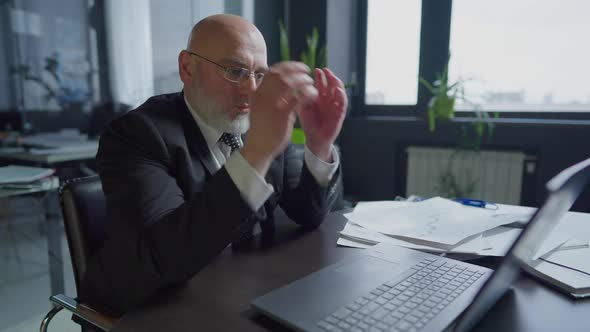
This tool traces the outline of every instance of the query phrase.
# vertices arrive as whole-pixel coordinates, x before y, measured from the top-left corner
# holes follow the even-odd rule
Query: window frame
[[[434,80],[436,72],[440,72],[447,62],[450,40],[452,13],[452,0],[422,0],[422,10],[421,14],[419,51],[420,57],[418,75],[430,81]],[[371,105],[365,104],[368,16],[368,0],[359,0],[357,10],[358,32],[357,36],[358,82],[358,89],[353,97],[353,105],[352,116],[384,116],[394,118],[415,119],[419,121],[426,121],[428,102],[431,96],[427,89],[418,83],[418,93],[416,105]],[[590,120],[590,109],[586,112],[534,112],[514,111],[500,112],[500,119],[514,119],[519,122],[534,122],[538,119],[543,120],[564,120],[568,122],[572,120]],[[460,111],[455,113],[456,118],[467,120],[475,116],[473,111]]]

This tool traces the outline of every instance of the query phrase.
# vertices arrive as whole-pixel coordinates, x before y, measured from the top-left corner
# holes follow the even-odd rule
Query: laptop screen
[[[562,171],[547,183],[548,195],[546,200],[533,216],[500,265],[482,288],[471,304],[464,312],[458,320],[455,331],[466,331],[472,328],[475,324],[497,301],[510,287],[517,278],[524,264],[531,264],[536,253],[545,240],[560,220],[571,207],[590,180],[590,158]]]

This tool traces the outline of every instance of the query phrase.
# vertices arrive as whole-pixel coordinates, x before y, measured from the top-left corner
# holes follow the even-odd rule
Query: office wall
[[[357,200],[377,200],[392,199],[397,195],[405,195],[405,184],[406,166],[403,162],[404,147],[410,144],[416,144],[440,146],[454,146],[459,128],[457,124],[437,124],[437,131],[432,135],[423,121],[393,119],[382,117],[353,117],[346,120],[339,140],[343,158],[345,196]],[[537,166],[534,175],[526,179],[523,185],[522,204],[532,206],[539,206],[546,196],[544,185],[549,179],[568,166],[590,157],[587,143],[590,139],[590,123],[576,125],[568,124],[546,124],[508,123],[496,125],[491,143],[486,144],[483,148],[496,149],[512,149],[524,151],[528,154],[537,156]],[[590,212],[590,190],[587,189],[574,207],[576,211]]]

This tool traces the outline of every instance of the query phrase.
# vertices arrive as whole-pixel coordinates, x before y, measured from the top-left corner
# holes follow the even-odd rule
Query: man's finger
[[[285,109],[292,110],[293,107],[297,106],[297,107],[301,106],[306,107],[314,102],[318,95],[318,91],[314,86],[310,85],[304,85],[298,89],[294,89],[288,90],[281,94],[278,98],[277,104],[281,109]]]
[[[321,96],[327,96],[328,92],[328,83],[326,77],[322,69],[316,68],[315,71],[315,80],[316,78],[315,84]]]
[[[269,73],[276,73],[280,75],[286,75],[294,73],[303,73],[310,74],[310,68],[302,62],[290,61],[285,61],[277,64],[273,65],[269,68]]]
[[[313,85],[314,83],[313,79],[307,74],[303,73],[290,73],[292,74],[287,74],[279,78],[281,82],[282,80],[283,85],[278,88],[291,89],[295,89],[295,90],[299,89],[303,86],[308,85]]]
[[[297,90],[296,96],[300,104],[307,105],[312,103],[315,101],[319,94],[318,90],[312,85],[306,85]]]
[[[328,68],[324,68],[323,71],[325,73],[328,83],[329,86],[339,87],[343,89],[344,89],[344,85],[340,79]]]
[[[348,105],[348,98],[344,89],[339,87],[337,87],[333,89],[333,96],[334,96],[333,100],[333,104],[336,106],[342,106],[346,111],[346,109]]]

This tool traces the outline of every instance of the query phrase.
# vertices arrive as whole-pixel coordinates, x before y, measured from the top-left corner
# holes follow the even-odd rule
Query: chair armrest
[[[63,294],[59,294],[50,297],[50,301],[59,306],[64,308],[81,319],[105,331],[110,330],[118,319],[117,318],[97,311],[90,306],[79,302]]]

